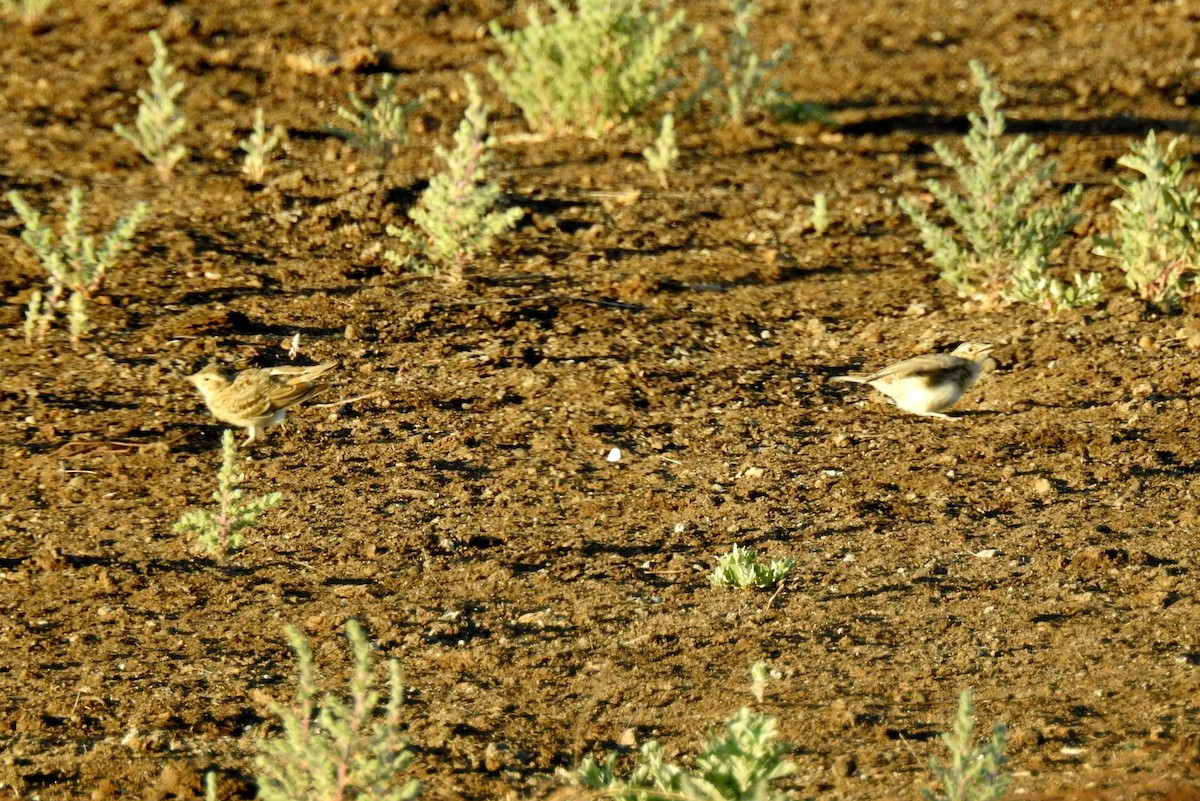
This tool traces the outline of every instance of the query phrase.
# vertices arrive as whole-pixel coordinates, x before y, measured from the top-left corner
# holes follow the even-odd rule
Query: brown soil
[[[0,376],[0,798],[190,798],[208,768],[219,771],[223,797],[252,797],[252,745],[275,725],[268,702],[291,696],[295,664],[282,628],[294,622],[308,635],[330,688],[346,679],[345,620],[364,620],[381,655],[400,659],[411,689],[405,720],[429,799],[545,794],[579,757],[655,737],[684,755],[749,698],[748,665],[763,658],[777,674],[760,708],[778,717],[799,769],[784,785],[800,795],[847,799],[916,798],[961,689],[976,690],[982,724],[1008,723],[1016,790],[1081,798],[1197,798],[1200,785],[1200,587],[1194,314],[1161,316],[1129,297],[1112,267],[1088,252],[1114,193],[1115,160],[1148,129],[1195,129],[1200,22],[1189,3],[762,1],[761,50],[796,43],[783,83],[798,98],[828,105],[841,128],[772,124],[735,132],[683,125],[681,165],[666,191],[643,168],[640,140],[528,142],[520,116],[485,82],[500,139],[498,180],[527,213],[519,230],[457,286],[407,276],[382,262],[383,225],[402,222],[462,111],[460,71],[480,73],[495,51],[484,24],[519,25],[525,4],[478,2],[56,3],[36,30],[5,22],[0,42],[0,177],[57,222],[69,186],[85,185],[91,222],[106,227],[141,199],[153,208],[135,249],[94,308],[95,332],[76,352],[60,330],[33,348],[20,335],[21,310],[41,272],[19,243],[20,221],[0,203],[0,321],[8,332]],[[975,100],[965,64],[980,57],[1006,84],[1013,130],[1031,134],[1059,160],[1061,180],[1084,183],[1086,215],[1063,255],[1066,271],[1105,269],[1111,300],[1098,309],[1048,322],[1035,309],[967,307],[936,276],[895,200],[941,172],[930,143],[959,136]],[[209,501],[222,432],[183,377],[211,360],[237,367],[287,362],[279,342],[301,332],[301,360],[342,362],[332,400],[371,394],[344,407],[307,408],[245,452],[248,491],[286,494],[227,565],[206,558],[170,529],[183,510]],[[964,341],[999,342],[999,367],[968,394],[956,423],[902,416],[867,390],[827,383],[828,376]],[[191,157],[167,186],[110,127],[133,118],[129,95],[145,81],[149,29],[160,28],[185,83]],[[399,71],[404,92],[429,94],[408,146],[386,173],[322,129],[368,71]],[[734,543],[797,560],[795,572],[777,594],[710,589],[705,575]],[[243,182],[237,148],[257,105],[291,137],[265,188]],[[306,73],[291,56],[375,50],[354,72]],[[833,223],[823,236],[807,227],[814,193],[829,193]],[[712,35],[729,24],[722,2],[687,4]]]

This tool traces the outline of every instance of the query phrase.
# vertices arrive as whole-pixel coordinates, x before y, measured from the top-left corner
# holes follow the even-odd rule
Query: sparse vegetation
[[[54,0],[4,0],[0,4],[5,10],[18,16],[25,25],[33,25],[42,17]]]
[[[1027,261],[1014,270],[1002,296],[1008,300],[1028,303],[1042,308],[1053,315],[1067,309],[1092,306],[1099,302],[1103,296],[1102,277],[1098,272],[1089,273],[1086,277],[1077,274],[1070,283],[1064,282],[1048,274],[1043,267],[1032,261]]]
[[[771,789],[772,782],[795,771],[794,763],[784,758],[790,747],[779,741],[776,719],[743,707],[726,722],[723,731],[712,736],[689,768],[666,761],[666,748],[655,740],[647,741],[638,752],[632,771],[624,778],[617,774],[616,766],[619,755],[612,751],[602,762],[586,757],[577,768],[564,774],[573,782],[603,792],[605,796],[624,801],[647,801],[670,798],[691,801],[783,801],[784,795]],[[765,682],[766,668],[759,663],[752,671],[755,682]]]
[[[218,779],[215,771],[210,770],[205,773],[204,785],[205,793],[205,801],[218,801],[219,797],[218,792]]]
[[[969,114],[970,130],[965,139],[966,161],[942,141],[933,145],[941,161],[954,171],[964,195],[933,179],[925,184],[944,207],[957,228],[953,232],[934,222],[925,210],[906,197],[899,204],[917,225],[923,242],[941,276],[962,295],[1033,303],[1053,312],[1069,307],[1095,304],[1101,297],[1100,275],[1093,273],[1086,277],[1076,275],[1072,284],[1065,284],[1048,274],[1050,255],[1079,217],[1074,211],[1083,188],[1074,185],[1058,202],[1035,205],[1049,192],[1055,165],[1051,160],[1039,163],[1043,150],[1022,135],[1002,146],[1006,118],[1000,108],[1005,98],[982,63],[973,60],[969,65],[980,92],[981,114]]]
[[[765,59],[758,55],[751,40],[751,24],[758,11],[752,0],[730,0],[730,7],[734,20],[724,58],[724,69],[719,68],[706,51],[701,51],[701,58],[706,74],[706,84],[717,91],[720,119],[741,125],[753,117],[777,106],[790,107],[795,103],[781,90],[778,79],[770,75],[781,66],[791,53],[791,45],[786,43]]]
[[[813,207],[811,215],[811,223],[814,233],[820,236],[824,235],[828,230],[830,223],[828,208],[828,198],[825,192],[816,192],[813,197]]]
[[[331,126],[328,131],[344,139],[354,147],[376,156],[385,163],[393,157],[398,147],[406,143],[408,139],[408,118],[423,102],[423,95],[404,103],[396,96],[396,75],[385,73],[374,77],[367,84],[367,99],[362,98],[355,92],[349,92],[350,108],[338,107],[336,113],[353,127],[348,129]]]
[[[776,585],[790,573],[794,566],[794,560],[790,558],[772,560],[768,563],[759,562],[759,554],[751,549],[744,549],[734,545],[729,552],[719,558],[717,565],[709,577],[709,584],[714,587],[763,588]]]
[[[266,166],[272,154],[281,142],[281,136],[278,128],[267,134],[262,108],[256,108],[255,112],[254,125],[249,136],[245,139],[239,141],[239,147],[246,154],[242,170],[249,180],[255,183],[260,183],[264,180],[266,172]]]
[[[380,708],[380,694],[374,685],[370,642],[359,621],[351,619],[345,626],[354,658],[348,698],[329,692],[317,703],[313,652],[302,633],[291,625],[286,633],[299,662],[296,695],[291,705],[272,704],[272,711],[281,718],[283,736],[259,741],[255,763],[261,801],[408,801],[420,795],[420,783],[416,780],[401,781],[400,776],[414,758],[401,732],[400,714],[403,701],[403,680],[398,661],[388,660],[388,699],[385,707]]]
[[[1132,152],[1121,157],[1117,163],[1142,175],[1136,180],[1119,178],[1114,182],[1125,194],[1112,203],[1117,216],[1117,226],[1110,236],[1097,238],[1094,253],[1117,260],[1124,274],[1126,285],[1145,299],[1169,309],[1197,291],[1197,272],[1200,266],[1200,188],[1184,185],[1190,160],[1174,155],[1183,138],[1176,138],[1161,149],[1154,131],[1150,131],[1144,141],[1132,144]]]
[[[168,62],[168,52],[158,32],[152,30],[149,35],[156,55],[149,69],[151,84],[150,90],[138,89],[139,104],[134,130],[118,123],[114,128],[115,133],[133,144],[138,150],[157,169],[161,180],[169,180],[176,164],[187,156],[187,148],[175,142],[186,126],[185,116],[175,101],[184,88],[183,82],[170,83],[176,68]]]
[[[487,130],[487,108],[483,103],[475,80],[469,74],[465,79],[468,95],[468,105],[461,123],[454,135],[454,144],[450,151],[438,146],[436,152],[446,163],[448,169],[434,176],[409,215],[416,226],[415,230],[388,225],[386,231],[408,246],[406,254],[388,251],[384,255],[389,261],[422,274],[439,274],[451,281],[461,281],[466,265],[477,255],[488,252],[498,238],[513,228],[524,212],[518,208],[496,211],[500,188],[489,179],[488,170],[493,160],[492,139]]]
[[[398,102],[447,87],[450,71],[504,55],[485,32],[493,14],[512,30],[538,2],[241,6],[0,0],[6,59],[0,201],[9,349],[0,366],[5,607],[0,800],[162,798],[367,801],[425,796],[542,801],[829,798],[970,799],[1186,795],[1199,737],[1196,534],[1191,518],[1193,362],[1200,352],[1194,139],[1172,140],[1197,113],[1196,7],[1188,2],[1005,8],[1002,3],[871,7],[757,1],[749,32],[764,60],[789,36],[797,52],[755,84],[755,104],[711,93],[703,110],[756,121],[769,112],[773,75],[802,98],[810,77],[847,119],[845,136],[806,128],[708,131],[675,104],[704,74],[690,62],[685,85],[598,133],[636,131],[626,143],[490,141],[525,125],[493,84],[471,99],[480,123],[463,134],[462,168],[450,163],[468,90],[414,111],[386,146],[334,112],[352,89],[370,106],[382,70],[399,70]],[[933,127],[966,166],[973,163],[945,109],[980,112],[961,52],[1004,53],[1015,82],[996,153],[1027,133],[1061,163],[1023,209],[1104,214],[1095,243],[1069,230],[1038,259],[996,258],[997,275],[964,279],[962,294],[1022,301],[999,310],[958,303],[892,198],[904,193],[972,259],[971,242],[924,180],[937,177],[967,209],[969,192],[929,148]],[[207,359],[242,366],[344,363],[332,401],[251,452],[231,447],[244,435],[196,425],[201,401],[177,380],[180,367]],[[965,339],[1000,343],[999,367],[958,422],[870,415],[841,404],[830,378]],[[145,31],[161,22],[187,123],[169,147],[191,147],[165,185],[111,124],[133,124],[151,58]],[[1043,326],[1034,307],[1070,307],[1098,290],[1097,269],[1120,301],[1063,326]],[[288,499],[232,534],[227,510],[279,489]],[[389,246],[407,266],[471,283],[450,288],[382,268]],[[726,69],[727,0],[720,0],[721,28],[710,49],[715,68]],[[203,529],[170,530],[187,506],[208,509]],[[16,14],[45,6],[52,30],[24,29]],[[271,135],[277,121],[295,126],[285,158]],[[561,765],[578,786],[546,786]],[[1066,209],[1072,182],[1087,182],[1082,201]],[[407,230],[405,242],[382,235],[388,221]]]
[[[976,722],[975,707],[972,693],[968,689],[960,696],[956,718],[951,730],[942,734],[941,739],[949,751],[949,761],[944,763],[936,759],[931,760],[931,768],[941,785],[937,791],[925,791],[927,801],[997,801],[1004,796],[1010,778],[1002,771],[1006,761],[1006,728],[1002,723],[995,726],[988,742],[975,745],[974,738]]]
[[[675,137],[674,118],[673,114],[666,114],[662,119],[659,134],[654,143],[642,151],[651,172],[655,174],[664,189],[669,188],[667,173],[673,168],[679,157],[679,153]]]
[[[26,310],[24,333],[28,342],[44,337],[57,314],[66,311],[72,340],[78,342],[88,326],[87,301],[101,289],[107,273],[130,247],[137,229],[148,213],[147,205],[139,202],[129,215],[119,220],[97,247],[94,237],[83,233],[84,193],[80,186],[71,189],[62,235],[57,240],[49,226],[43,223],[40,214],[27,204],[17,191],[10,191],[6,196],[24,225],[21,237],[34,253],[48,274],[49,282],[46,290],[34,289]]]
[[[192,534],[210,552],[224,557],[240,549],[243,541],[242,532],[255,524],[261,515],[281,502],[283,495],[277,492],[246,500],[241,485],[242,473],[239,467],[234,431],[227,429],[222,436],[222,465],[218,473],[218,485],[212,496],[217,505],[216,512],[204,509],[186,511],[172,529],[177,533]]]
[[[489,28],[503,51],[505,63],[489,65],[490,73],[509,100],[519,107],[531,129],[551,136],[575,133],[598,138],[630,121],[639,118],[681,82],[675,74],[678,59],[694,45],[697,32],[685,34],[685,12],[673,9],[670,0],[664,0],[645,10],[642,0],[579,0],[576,11],[561,0],[548,0],[554,15],[553,22],[545,23],[536,7],[529,8],[527,27],[507,33],[494,21]]]

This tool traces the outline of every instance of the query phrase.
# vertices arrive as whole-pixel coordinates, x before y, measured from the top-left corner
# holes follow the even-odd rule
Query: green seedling
[[[397,660],[388,660],[388,701],[383,707],[374,682],[370,642],[359,621],[351,619],[346,628],[353,655],[353,666],[348,695],[326,694],[318,703],[313,652],[303,635],[291,625],[286,633],[299,661],[296,699],[290,705],[272,704],[272,711],[281,719],[282,735],[258,741],[259,754],[254,759],[259,788],[258,799],[271,801],[410,801],[419,795],[421,787],[417,779],[403,780],[401,775],[414,758],[401,731],[401,711],[404,695],[402,674]]]
[[[239,466],[234,431],[226,429],[222,438],[222,465],[218,473],[218,485],[212,496],[217,506],[215,511],[203,509],[185,512],[173,528],[176,533],[191,534],[211,553],[225,557],[242,548],[244,530],[253,526],[262,515],[282,501],[282,493],[276,492],[246,500],[241,484],[243,476]]]
[[[134,129],[118,123],[113,129],[118,135],[132,143],[137,149],[157,170],[162,181],[169,180],[176,165],[187,156],[187,148],[175,142],[186,127],[185,116],[175,101],[185,88],[182,82],[170,82],[176,70],[168,61],[168,52],[157,30],[148,33],[156,55],[149,69],[151,88],[138,90],[139,104]]]
[[[421,274],[438,275],[452,282],[461,281],[466,267],[477,255],[489,252],[497,240],[514,227],[525,212],[517,207],[501,211],[496,208],[501,189],[489,178],[489,168],[493,161],[493,141],[487,129],[487,107],[483,104],[475,79],[465,76],[469,102],[463,119],[455,133],[453,146],[449,151],[439,146],[435,151],[446,164],[446,169],[434,176],[409,215],[416,228],[400,228],[389,224],[386,231],[407,246],[407,252],[386,251],[384,257],[393,263]]]

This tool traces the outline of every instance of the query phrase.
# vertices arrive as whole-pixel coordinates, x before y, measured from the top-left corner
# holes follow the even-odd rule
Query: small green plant
[[[826,193],[822,192],[816,192],[813,197],[813,207],[811,217],[811,224],[814,232],[819,236],[824,235],[828,229],[830,224],[828,209],[828,199]]]
[[[769,676],[767,665],[765,661],[759,660],[752,664],[750,672],[751,674],[751,693],[759,704],[763,703]]]
[[[133,144],[148,161],[157,168],[160,178],[165,181],[169,179],[176,164],[186,157],[188,150],[182,144],[173,144],[186,127],[186,120],[182,111],[176,104],[176,99],[185,87],[182,82],[170,83],[176,68],[168,62],[168,52],[157,30],[148,33],[156,55],[149,69],[151,84],[150,90],[141,89],[136,93],[140,101],[133,131],[120,123],[114,126],[114,131]]]
[[[279,146],[281,139],[278,127],[269,134],[266,130],[262,108],[256,108],[253,128],[250,135],[245,139],[239,141],[239,147],[246,154],[242,171],[251,182],[258,184],[264,180],[266,172],[266,166],[274,150]]]
[[[764,60],[757,54],[751,41],[751,25],[757,10],[752,0],[729,0],[734,19],[725,56],[725,70],[718,69],[706,51],[701,51],[700,58],[706,72],[706,85],[718,89],[721,118],[739,126],[754,116],[777,107],[790,108],[795,105],[780,88],[778,79],[770,77],[771,73],[779,68],[792,52],[790,44],[783,45]]]
[[[210,770],[205,773],[204,785],[205,793],[205,801],[218,801],[218,778],[215,771]]]
[[[1013,271],[1004,295],[1005,299],[1039,306],[1051,314],[1056,314],[1067,309],[1092,306],[1099,302],[1103,296],[1102,277],[1099,273],[1089,273],[1086,277],[1076,274],[1071,283],[1063,282],[1046,273],[1044,267],[1031,262],[1026,262]]]
[[[694,46],[699,30],[679,41],[684,29],[684,11],[672,11],[670,0],[662,0],[646,11],[641,0],[579,0],[574,12],[561,0],[547,0],[554,13],[554,22],[545,23],[535,6],[528,10],[528,26],[508,34],[494,21],[489,28],[504,54],[506,65],[492,64],[488,70],[508,99],[520,108],[531,129],[550,136],[576,133],[597,138],[642,115],[680,83],[675,75],[678,59]]]
[[[651,146],[643,150],[643,155],[651,172],[655,174],[664,189],[669,189],[667,174],[675,165],[679,157],[679,152],[676,141],[673,114],[667,113],[662,119],[659,135]]]
[[[227,428],[222,437],[222,465],[218,473],[218,485],[212,496],[217,505],[216,512],[202,509],[186,511],[172,528],[176,533],[193,534],[208,551],[224,557],[240,549],[243,541],[242,531],[254,525],[262,514],[280,503],[283,496],[278,492],[245,500],[240,484],[243,476],[239,467],[234,432]]]
[[[500,188],[488,178],[488,169],[493,159],[493,141],[487,130],[487,107],[483,105],[475,79],[468,75],[464,78],[468,94],[468,105],[462,121],[454,135],[454,147],[449,151],[439,146],[435,151],[446,163],[448,169],[434,176],[409,215],[416,225],[417,231],[387,225],[387,233],[400,239],[408,248],[406,255],[387,250],[384,257],[393,263],[422,274],[440,273],[453,282],[461,280],[466,266],[475,255],[488,252],[498,238],[513,228],[524,213],[520,208],[495,211]]]
[[[1168,308],[1175,308],[1181,300],[1200,289],[1197,278],[1200,262],[1200,188],[1183,186],[1190,160],[1174,155],[1182,138],[1173,139],[1163,150],[1158,144],[1154,131],[1150,131],[1144,141],[1131,145],[1132,152],[1120,158],[1118,164],[1142,174],[1138,180],[1118,179],[1114,182],[1126,194],[1112,203],[1117,215],[1117,227],[1110,237],[1096,237],[1094,253],[1117,260],[1125,275],[1125,284],[1145,299]]]
[[[39,20],[54,0],[3,0],[3,8],[19,16],[22,22],[27,25],[33,25]]]
[[[380,710],[380,693],[374,688],[370,642],[359,621],[351,619],[346,628],[353,655],[353,667],[348,700],[330,692],[317,705],[313,653],[304,636],[293,626],[287,627],[287,635],[299,662],[296,696],[291,706],[272,704],[272,711],[282,719],[283,737],[260,740],[255,760],[259,789],[257,798],[267,801],[410,801],[420,794],[420,783],[415,779],[400,783],[399,776],[414,758],[400,730],[403,682],[398,661],[388,660],[389,696],[386,706]]]
[[[786,796],[771,789],[771,782],[795,771],[795,764],[783,758],[790,749],[788,745],[779,741],[776,720],[743,707],[727,721],[721,733],[711,736],[705,747],[695,758],[691,769],[667,762],[665,748],[655,740],[648,741],[639,750],[633,769],[627,777],[621,778],[616,772],[617,752],[611,752],[602,762],[586,757],[575,770],[563,772],[573,783],[602,791],[606,796],[623,801],[659,801],[663,799],[683,799],[687,801],[782,801]],[[766,666],[758,662],[751,671],[755,682],[766,682]]]
[[[794,567],[794,560],[790,558],[772,560],[768,563],[761,563],[757,552],[751,549],[743,549],[734,544],[730,552],[720,557],[715,568],[708,578],[710,585],[714,587],[762,588],[775,586],[788,575]]]
[[[1006,727],[1000,723],[993,728],[990,740],[977,745],[973,743],[976,723],[975,707],[972,694],[969,690],[963,692],[959,700],[957,715],[951,731],[942,734],[940,738],[950,752],[949,763],[943,763],[936,759],[931,759],[931,769],[941,784],[940,792],[925,791],[924,796],[929,801],[997,801],[1004,796],[1010,778],[1002,771],[1006,761]]]
[[[71,189],[62,235],[57,242],[53,231],[42,220],[40,214],[27,204],[18,192],[10,190],[6,197],[22,221],[24,228],[21,238],[32,250],[48,274],[49,282],[46,290],[34,289],[27,308],[24,329],[27,342],[44,337],[56,314],[66,310],[72,339],[78,342],[87,328],[86,302],[100,290],[108,271],[131,246],[132,239],[148,211],[146,204],[138,203],[129,215],[119,220],[97,247],[94,237],[83,232],[84,192],[79,186]]]
[[[1100,275],[1094,273],[1085,278],[1077,275],[1070,286],[1048,275],[1049,256],[1079,217],[1074,211],[1083,188],[1074,185],[1057,204],[1034,205],[1049,189],[1056,166],[1051,160],[1038,163],[1043,151],[1022,134],[1004,146],[1005,116],[1000,108],[1005,98],[982,63],[973,60],[969,65],[980,92],[981,114],[969,114],[970,130],[964,142],[968,157],[966,161],[940,141],[933,146],[941,161],[954,171],[965,194],[959,194],[935,179],[926,184],[957,226],[957,235],[933,222],[925,211],[909,198],[900,199],[901,208],[914,220],[934,265],[941,269],[941,276],[962,295],[1034,303],[1054,312],[1070,306],[1094,305],[1101,297]]]
[[[335,113],[353,127],[347,129],[330,126],[327,130],[343,139],[356,148],[375,155],[385,163],[394,156],[398,148],[408,141],[408,118],[425,99],[421,96],[404,103],[396,96],[396,75],[386,73],[371,78],[367,85],[367,99],[360,98],[356,92],[351,91],[348,96],[350,108],[338,107]]]

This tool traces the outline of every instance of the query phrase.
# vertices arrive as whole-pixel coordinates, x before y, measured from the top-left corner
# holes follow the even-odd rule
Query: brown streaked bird
[[[218,420],[248,429],[248,436],[243,445],[253,442],[266,428],[282,422],[288,409],[327,389],[329,385],[315,380],[338,365],[336,361],[307,367],[284,366],[246,369],[231,377],[211,365],[188,377],[202,395],[209,410]]]
[[[928,354],[900,361],[872,374],[854,374],[834,377],[829,380],[855,383],[868,384],[890,398],[899,409],[918,415],[946,419],[955,419],[941,412],[957,402],[983,371],[986,359],[995,346],[987,344],[966,342],[949,353]]]

